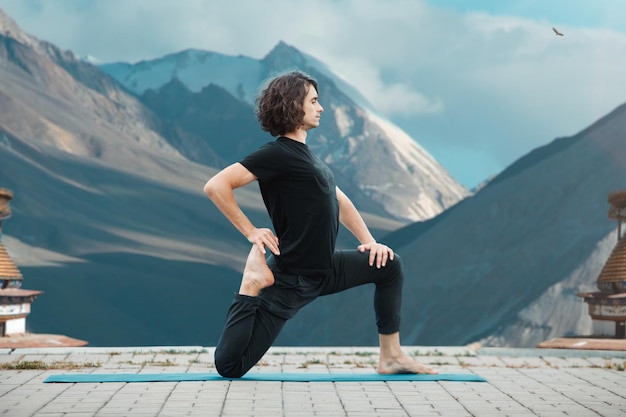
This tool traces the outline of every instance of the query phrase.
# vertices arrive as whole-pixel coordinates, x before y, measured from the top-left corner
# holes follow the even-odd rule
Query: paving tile
[[[234,381],[207,381],[135,383],[42,384],[47,375],[62,373],[158,373],[214,371],[213,358],[214,347],[175,347],[42,349],[23,350],[16,353],[0,353],[0,364],[20,360],[40,361],[51,366],[64,361],[77,364],[100,363],[99,368],[30,370],[0,370],[0,416],[115,416],[122,415],[145,416],[282,416],[429,416],[545,416],[588,415],[614,417],[626,415],[626,374],[623,369],[625,355],[606,356],[606,352],[566,354],[556,350],[536,349],[480,349],[478,354],[464,347],[409,347],[404,350],[420,361],[446,373],[475,373],[486,378],[488,383],[441,382],[372,382],[318,383]],[[378,359],[378,348],[345,347],[337,348],[276,348],[271,349],[253,371],[260,372],[373,373]]]

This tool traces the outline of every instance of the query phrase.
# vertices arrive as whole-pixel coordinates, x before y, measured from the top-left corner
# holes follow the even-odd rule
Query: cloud
[[[545,20],[533,20],[512,16],[496,16],[485,13],[461,13],[429,6],[425,3],[396,1],[383,3],[365,0],[359,3],[359,12],[331,31],[330,41],[297,45],[328,63],[353,82],[374,105],[406,130],[464,183],[470,186],[499,171],[524,154],[559,137],[575,134],[626,101],[626,35],[610,30],[558,25],[565,37],[556,37],[552,30],[553,23]],[[491,164],[474,164],[476,152],[484,153]],[[461,166],[459,156],[464,148],[468,156],[467,167]]]
[[[420,40],[409,47],[405,40],[397,44],[389,43],[387,52],[370,47],[374,67],[385,75],[378,80],[387,85],[406,85],[426,97],[436,97],[443,105],[438,112],[415,114],[411,117],[381,105],[381,110],[394,111],[389,116],[412,135],[461,181],[469,187],[501,170],[524,154],[559,137],[572,135],[585,128],[626,101],[626,35],[616,32],[562,25],[558,28],[567,36],[555,37],[550,22],[478,13],[460,14],[428,9],[423,12],[437,25],[405,32],[411,38]],[[385,103],[386,88],[379,88],[365,95],[375,103]],[[477,152],[484,153],[491,164],[481,164],[473,157]],[[464,148],[468,157],[464,165],[458,156]],[[392,49],[397,50],[397,59],[391,60],[388,53]]]
[[[119,60],[134,62],[190,48],[261,58],[282,40],[323,61],[357,88],[378,110],[403,128],[438,159],[459,180],[469,186],[504,168],[525,153],[558,137],[578,132],[626,100],[626,34],[601,28],[596,17],[593,28],[582,26],[585,13],[576,15],[576,24],[555,23],[544,16],[559,15],[553,11],[530,18],[463,11],[433,6],[422,0],[319,0],[313,3],[301,0],[213,0],[84,0],[80,1],[3,0],[3,7],[27,31],[82,56],[91,56],[103,63]],[[626,9],[612,2],[611,13],[595,13],[599,17],[623,16]],[[524,1],[517,6],[520,11],[540,3]],[[556,25],[566,36],[556,37],[551,29]],[[467,161],[461,163],[464,148],[468,155]],[[482,164],[477,160],[490,160],[490,164]],[[470,157],[481,153],[485,158]]]
[[[380,110],[388,115],[427,114],[440,112],[443,106],[440,99],[430,98],[407,82],[387,83],[381,79],[379,73],[398,61],[397,53],[387,44],[392,41],[397,45],[405,30],[400,28],[396,8],[368,0],[362,2],[321,0],[312,7],[308,1],[277,1],[259,2],[250,0],[222,1],[187,0],[183,1],[121,0],[84,0],[79,4],[69,0],[60,0],[53,2],[14,0],[7,0],[7,8],[20,25],[30,32],[96,62],[126,61],[133,62],[157,57],[189,48],[195,48],[230,54],[242,54],[261,59],[278,41],[283,40],[329,63],[339,71],[345,68],[350,74],[350,78],[358,80],[366,96],[379,105]],[[401,1],[397,6],[408,12],[401,25],[411,27],[416,16],[428,21],[422,13],[426,6],[421,1]],[[409,41],[403,43],[406,49],[411,45]],[[385,32],[392,37],[381,36]]]
[[[431,99],[416,91],[414,91],[406,84],[397,83],[385,87],[378,92],[373,93],[381,97],[376,103],[376,108],[388,115],[399,115],[404,116],[416,114],[437,114],[443,112],[444,105],[441,99]]]

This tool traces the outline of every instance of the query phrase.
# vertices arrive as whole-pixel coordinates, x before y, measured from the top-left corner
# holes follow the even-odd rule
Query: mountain
[[[225,167],[231,161],[239,160],[258,146],[259,132],[258,124],[249,106],[234,97],[221,87],[210,84],[197,93],[190,92],[179,80],[174,78],[157,91],[149,90],[143,95],[142,100],[162,121],[162,132],[187,159],[210,166]]]
[[[611,163],[612,156],[624,155],[624,143],[617,138],[624,132],[622,108],[571,138],[561,138],[526,155],[479,189],[476,195],[448,208],[432,219],[411,224],[382,238],[404,256],[407,275],[403,331],[403,342],[410,344],[463,344],[478,340],[495,345],[530,346],[553,336],[590,333],[591,322],[584,303],[574,294],[594,288],[595,278],[612,247],[614,225],[605,219],[606,194],[622,186],[619,179],[624,177],[621,167]],[[281,42],[259,64],[240,57],[227,57],[195,51],[187,51],[157,60],[126,67],[127,72],[117,78],[127,86],[143,85],[144,92],[156,88],[172,74],[190,89],[208,83],[218,84],[244,101],[251,102],[253,94],[250,86],[229,81],[220,83],[206,63],[214,59],[229,60],[231,69],[240,64],[236,73],[243,74],[241,67],[251,66],[244,79],[254,86],[269,74],[293,68],[303,69],[321,80],[320,97],[327,110],[344,108],[341,99],[345,97],[362,104],[349,113],[348,119],[362,121],[363,126],[353,125],[348,133],[342,131],[341,116],[321,126],[312,142],[345,182],[358,177],[358,186],[367,189],[367,181],[348,169],[357,163],[378,169],[385,166],[385,159],[372,160],[372,154],[362,156],[357,153],[364,148],[358,134],[368,135],[391,126],[376,117],[362,97],[351,97],[346,89],[337,94],[332,89],[341,83],[317,62]],[[330,343],[335,344],[376,344],[372,321],[362,321],[362,305],[370,305],[371,289],[363,288],[331,297],[307,308],[285,328],[278,341],[284,344]],[[351,149],[333,166],[333,136],[346,138]],[[402,132],[398,132],[376,148],[394,151],[401,147]],[[581,161],[589,152],[585,145],[599,150],[613,148],[611,153],[600,154],[603,159]],[[421,167],[428,166],[428,161],[416,155],[412,162]],[[374,176],[383,179],[395,178],[382,170]],[[391,188],[393,195],[414,195]],[[156,81],[149,76],[156,72],[165,78]],[[206,64],[205,72],[197,69],[198,61]],[[328,327],[315,326],[320,320],[333,325]],[[595,163],[613,171],[595,170]],[[579,211],[564,211],[562,207],[576,207]],[[409,154],[417,148],[408,148],[399,154]],[[367,201],[356,200],[374,211]],[[412,201],[404,200],[408,213]],[[380,195],[366,195],[376,202]],[[177,66],[174,62],[185,62],[184,68]],[[429,177],[420,171],[416,178]],[[421,220],[431,218],[422,212]],[[323,100],[332,95],[329,105]],[[584,226],[582,231],[576,230],[576,225]],[[350,135],[358,131],[356,140]]]
[[[527,154],[471,195],[457,184],[410,138],[375,113],[365,99],[318,61],[281,42],[262,60],[192,50],[137,64],[111,64],[100,69],[27,34],[0,11],[0,186],[14,190],[13,217],[3,224],[3,243],[22,271],[25,287],[45,291],[35,302],[27,323],[31,331],[67,334],[97,346],[176,345],[215,345],[232,293],[236,291],[248,244],[201,193],[202,184],[219,169],[270,138],[257,132],[252,105],[255,89],[268,75],[297,67],[318,78],[325,112],[322,126],[309,141],[334,169],[340,186],[352,196],[380,240],[391,245],[404,260],[406,278],[403,308],[402,343],[412,345],[455,345],[477,341],[500,346],[530,346],[553,336],[590,333],[590,322],[584,302],[574,294],[595,288],[595,280],[616,239],[615,224],[607,218],[607,193],[623,188],[626,175],[626,106],[622,106],[575,136],[560,138]],[[370,286],[316,300],[285,326],[276,343],[286,345],[377,345]],[[257,225],[269,225],[256,185],[236,191],[244,210]],[[339,247],[354,247],[354,240],[342,229]]]
[[[621,106],[577,135],[558,139],[525,155],[501,173],[474,196],[465,200],[431,220],[414,223],[391,233],[384,238],[403,257],[406,274],[402,331],[404,343],[419,345],[460,345],[478,341],[488,345],[529,347],[553,337],[592,334],[591,323],[586,304],[575,294],[595,289],[595,281],[616,242],[616,223],[607,218],[609,193],[626,187],[626,104]],[[331,322],[340,316],[332,328],[339,344],[348,344],[355,339],[368,344],[376,343],[371,325],[360,320],[354,306],[371,304],[370,289],[358,293],[338,295],[323,301],[313,310],[304,311],[285,331],[289,336],[286,343],[303,338],[325,338],[328,330],[308,323]]]
[[[193,149],[197,150],[203,141],[214,150],[217,144],[208,137],[221,138],[214,131],[223,131],[235,141],[242,140],[241,151],[249,149],[250,134],[258,129],[250,119],[244,119],[237,129],[233,129],[232,118],[222,117],[223,126],[215,126],[203,117],[208,125],[200,129],[197,116],[212,106],[206,100],[219,87],[233,97],[252,107],[259,86],[272,75],[293,69],[305,71],[317,79],[321,103],[325,107],[320,128],[313,130],[306,141],[312,149],[322,157],[334,171],[339,185],[353,200],[359,209],[382,215],[387,213],[402,221],[413,221],[431,218],[468,196],[469,192],[455,181],[431,156],[403,131],[375,113],[355,89],[336,76],[319,61],[282,42],[259,61],[241,56],[236,57],[196,50],[188,50],[149,61],[143,61],[136,64],[118,63],[101,65],[102,69],[140,97],[142,101],[163,118],[169,119],[183,117],[189,120],[182,129],[185,135],[193,138]],[[224,158],[224,164],[232,163],[245,153],[239,152]],[[187,153],[188,157],[203,163],[208,162]],[[226,100],[230,108],[234,107],[232,100]],[[196,126],[188,125],[191,119]]]
[[[24,275],[25,287],[43,290],[27,322],[30,332],[57,332],[87,340],[93,345],[215,345],[232,293],[236,291],[249,245],[202,193],[202,186],[221,166],[239,157],[248,145],[256,147],[270,139],[259,134],[250,104],[233,96],[225,88],[213,83],[193,92],[172,78],[167,86],[138,96],[92,64],[83,62],[70,53],[26,33],[0,10],[0,185],[14,191],[13,217],[3,225],[5,245]],[[270,225],[256,184],[236,190],[243,209],[256,225]],[[377,212],[362,212],[378,237],[405,224],[376,205]],[[354,247],[354,240],[343,230],[338,245]],[[237,142],[221,132],[237,133]]]

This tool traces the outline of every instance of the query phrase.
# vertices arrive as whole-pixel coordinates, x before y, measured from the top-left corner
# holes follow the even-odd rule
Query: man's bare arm
[[[266,253],[264,247],[267,246],[271,252],[277,255],[279,254],[278,244],[278,240],[271,230],[266,228],[256,228],[249,219],[243,212],[237,202],[234,195],[234,190],[250,183],[257,179],[249,170],[239,163],[235,163],[222,170],[208,181],[203,188],[204,192],[213,202],[216,206],[233,225],[242,234],[252,243],[257,245],[262,253]]]
[[[340,221],[357,239],[362,244],[357,247],[360,252],[370,251],[369,265],[372,266],[376,263],[377,268],[384,267],[388,259],[393,260],[394,254],[390,248],[383,244],[377,243],[375,239],[370,232],[362,217],[350,199],[337,187],[336,193],[339,204],[340,216]]]
[[[362,244],[375,242],[375,238],[371,234],[360,214],[349,198],[337,187],[336,189],[336,193],[339,204],[340,214],[340,221],[357,239]]]

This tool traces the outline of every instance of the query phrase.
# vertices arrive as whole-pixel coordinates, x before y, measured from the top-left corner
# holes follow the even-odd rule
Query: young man
[[[376,241],[351,201],[335,184],[332,172],[306,145],[307,131],[319,126],[323,109],[318,100],[317,82],[305,74],[296,71],[277,77],[270,81],[257,99],[257,116],[262,128],[278,139],[263,146],[242,160],[222,170],[206,183],[203,190],[225,216],[253,245],[246,262],[240,288],[228,312],[225,327],[215,351],[215,364],[218,372],[225,377],[241,377],[262,358],[278,335],[285,322],[296,314],[298,310],[319,296],[335,293],[366,283],[375,283],[374,303],[380,344],[379,373],[437,373],[431,369],[410,359],[401,351],[399,331],[403,276],[401,260],[390,248]],[[234,197],[233,190],[257,180],[276,235],[269,228],[256,228],[240,208]],[[356,250],[336,251],[335,244],[340,221],[361,243]],[[271,253],[266,260],[266,247]]]

